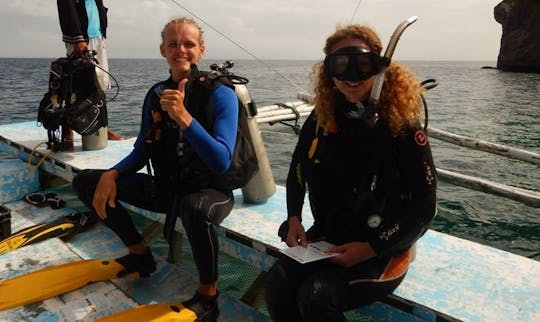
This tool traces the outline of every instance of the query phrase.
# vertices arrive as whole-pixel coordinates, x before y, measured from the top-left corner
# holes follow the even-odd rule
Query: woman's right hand
[[[107,219],[106,207],[107,205],[113,208],[115,207],[116,191],[116,180],[118,177],[118,171],[113,169],[114,170],[109,170],[103,173],[100,178],[97,185],[93,196],[93,200],[92,204],[97,214],[101,219]]]
[[[306,234],[303,226],[301,223],[300,217],[296,216],[291,216],[288,220],[288,232],[286,240],[286,244],[290,247],[301,245],[304,247],[307,247],[307,243]]]

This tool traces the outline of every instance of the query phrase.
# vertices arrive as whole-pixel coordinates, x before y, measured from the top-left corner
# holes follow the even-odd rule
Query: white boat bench
[[[371,317],[377,321],[442,321],[446,320],[483,321],[540,321],[540,262],[487,246],[430,230],[417,242],[416,258],[402,283],[384,303],[377,303],[355,310],[359,315]],[[278,249],[285,246],[277,235],[278,226],[285,218],[285,193],[283,187],[278,187],[276,194],[265,203],[258,205],[244,205],[239,191],[235,191],[236,205],[232,212],[216,229],[223,251],[264,271],[271,267]],[[40,169],[70,181],[78,169],[93,168],[108,168],[130,152],[133,140],[109,141],[106,150],[82,151],[79,140],[75,139],[75,153],[55,153],[46,157]],[[33,149],[40,142],[46,140],[45,132],[33,122],[27,122],[0,126],[0,150],[18,156],[22,160],[28,160]],[[131,209],[153,220],[164,222],[163,215],[136,209]],[[395,317],[394,312],[387,307],[401,307],[401,312],[414,311],[407,318]],[[34,164],[49,152],[42,146],[34,155]],[[306,213],[305,220],[311,217]]]

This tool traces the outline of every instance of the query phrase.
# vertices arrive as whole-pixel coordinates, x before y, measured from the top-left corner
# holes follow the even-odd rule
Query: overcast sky
[[[209,24],[202,23],[205,34],[208,59],[232,59],[253,58],[250,54],[262,59],[318,59],[322,57],[322,47],[327,36],[333,32],[337,24],[349,24],[359,0],[116,0],[103,0],[109,10],[109,23],[107,44],[110,58],[159,58],[159,34],[163,26],[173,16],[193,15],[180,6],[183,6]],[[405,31],[394,54],[394,59],[409,60],[463,60],[495,62],[499,51],[501,32],[501,25],[494,20],[493,9],[502,0],[362,0],[354,18],[353,23],[368,24],[378,32],[385,45],[398,24],[413,15],[419,19]],[[61,37],[55,0],[1,0],[0,5],[0,57],[37,57],[52,58],[62,56],[65,52]],[[212,29],[217,29],[244,48],[249,54]]]

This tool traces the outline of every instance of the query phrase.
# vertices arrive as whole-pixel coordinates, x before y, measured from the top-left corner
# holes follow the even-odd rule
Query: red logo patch
[[[417,145],[421,146],[425,146],[427,143],[427,138],[424,132],[419,130],[414,134],[414,139]]]

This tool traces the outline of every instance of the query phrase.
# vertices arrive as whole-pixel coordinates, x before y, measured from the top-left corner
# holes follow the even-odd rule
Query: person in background
[[[333,245],[329,250],[335,256],[311,263],[301,264],[286,256],[280,257],[267,275],[266,300],[269,313],[273,321],[345,321],[344,311],[372,302],[392,292],[403,280],[411,259],[411,247],[428,229],[436,212],[436,172],[427,138],[420,125],[421,97],[423,90],[419,81],[403,66],[380,56],[382,48],[380,39],[372,29],[361,25],[348,25],[337,29],[327,40],[324,49],[326,60],[315,65],[315,108],[303,125],[291,162],[286,186],[288,219],[280,228],[280,234],[288,246],[306,246],[311,242],[323,240]],[[384,84],[379,102],[374,111],[369,108],[370,93],[376,77],[387,66]],[[302,222],[302,210],[306,189],[309,193],[309,200],[314,223],[306,232]]]
[[[89,50],[93,50],[97,53],[95,57],[100,68],[96,68],[99,84],[104,91],[110,88],[110,84],[108,72],[108,61],[105,43],[107,24],[107,14],[108,8],[105,7],[102,0],[57,0],[57,5],[60,24],[62,35],[62,39],[66,47],[67,55],[75,54],[81,56]],[[73,150],[73,131],[70,129],[64,129],[67,142],[65,150]],[[113,140],[122,140],[121,136],[111,130],[108,129],[108,139]]]
[[[194,297],[184,302],[184,306],[195,312],[199,321],[216,321],[219,314],[217,282],[218,278],[218,243],[213,225],[221,222],[230,212],[234,204],[233,192],[215,184],[229,168],[236,140],[238,121],[238,101],[234,90],[216,80],[203,77],[204,73],[198,71],[197,66],[205,51],[202,29],[194,20],[182,17],[170,20],[162,30],[160,50],[169,65],[171,77],[152,86],[144,99],[142,114],[142,123],[132,152],[109,170],[84,170],[73,179],[73,187],[78,197],[104,221],[121,239],[128,249],[129,254],[116,260],[127,268],[121,275],[138,271],[142,277],[151,274],[156,268],[150,248],[143,243],[143,238],[137,230],[125,208],[120,205],[120,200],[144,209],[167,213],[166,231],[174,230],[175,217],[180,217],[193,252],[194,259],[199,275],[199,285]],[[150,169],[150,161],[154,173],[144,174],[137,171],[146,166]]]

